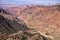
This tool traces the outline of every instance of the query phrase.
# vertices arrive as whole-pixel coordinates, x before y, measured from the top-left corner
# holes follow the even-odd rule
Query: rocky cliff
[[[22,20],[17,18],[16,16],[12,15],[4,10],[4,9],[1,8],[0,11],[0,40],[53,40],[55,39],[51,36],[45,34],[39,31],[35,31],[36,29],[35,28],[31,28],[26,25],[26,23]],[[47,34],[48,34],[48,33],[47,32]]]
[[[23,20],[26,24],[27,26],[32,28],[36,28],[37,31],[41,31],[49,34],[50,35],[54,36],[55,40],[60,40],[60,5],[54,5],[50,6],[36,5],[25,5],[27,6],[17,7],[11,7],[6,9],[6,11],[10,12],[10,14],[11,14],[18,18],[19,19]]]

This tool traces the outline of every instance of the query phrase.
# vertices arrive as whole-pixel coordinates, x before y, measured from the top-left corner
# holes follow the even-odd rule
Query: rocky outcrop
[[[11,15],[4,14],[6,13],[2,10],[4,12],[0,12],[0,31],[2,35],[1,37],[5,34],[5,36],[8,35],[15,33],[19,31],[23,31],[27,29],[28,29],[26,25],[25,26],[25,22],[24,24],[22,20],[19,20],[17,19]],[[6,38],[7,38],[7,37],[6,36]],[[1,39],[3,38],[0,38]]]
[[[14,16],[9,14],[10,13],[6,14],[2,9],[3,12],[0,11],[0,40],[54,40],[53,37],[49,37],[49,36],[39,32],[34,32],[32,29],[28,28],[26,24],[20,19],[18,19]],[[31,32],[28,31],[31,30]],[[34,30],[35,30],[35,29],[34,28]],[[43,34],[43,35],[42,36],[42,34]]]
[[[6,10],[13,14],[13,15],[19,19],[23,20],[26,24],[28,27],[35,27],[37,30],[38,32],[38,30],[44,32],[48,33],[53,36],[54,36],[55,40],[60,40],[60,3],[59,5],[45,6],[41,5],[43,6],[39,5],[34,5],[28,6],[30,5],[19,7],[11,7],[7,9]]]

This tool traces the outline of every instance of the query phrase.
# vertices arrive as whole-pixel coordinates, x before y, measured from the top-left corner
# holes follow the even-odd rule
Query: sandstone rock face
[[[59,36],[60,32],[59,33],[60,28],[59,25],[60,27],[60,8],[59,10],[60,7],[58,6],[46,6],[48,7],[44,6],[40,6],[36,5],[38,6],[32,6],[18,7],[14,8],[13,6],[13,8],[9,8],[4,10],[5,9],[0,10],[0,29],[1,35],[0,39],[3,40],[60,40],[60,34]],[[1,11],[2,11],[2,12],[1,13]],[[50,37],[50,35],[51,35],[51,36]],[[53,37],[52,38],[52,36],[53,36]]]
[[[26,26],[26,24],[22,22],[24,21],[19,20],[19,21],[14,17],[12,15],[8,15],[0,12],[0,40],[55,40],[53,38],[47,37],[46,38],[47,34],[46,36],[42,35],[40,34],[42,33],[34,32],[35,31],[32,32],[26,31],[30,29]]]
[[[55,40],[60,40],[60,5],[57,5],[47,6],[33,5],[31,6],[15,7],[16,8],[12,7],[11,7],[5,10],[8,10],[11,14],[12,12],[12,16],[13,15],[19,19],[23,20],[26,24],[27,26],[33,28],[37,28],[35,29],[46,33],[50,35],[54,36]]]

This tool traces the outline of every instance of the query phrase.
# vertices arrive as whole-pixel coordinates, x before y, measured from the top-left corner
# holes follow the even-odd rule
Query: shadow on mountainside
[[[7,19],[0,15],[0,31],[2,31],[2,32],[10,34],[10,33],[14,33],[20,30],[24,30],[23,31],[27,29],[27,26],[23,23],[21,23],[21,24],[14,20],[11,20]]]

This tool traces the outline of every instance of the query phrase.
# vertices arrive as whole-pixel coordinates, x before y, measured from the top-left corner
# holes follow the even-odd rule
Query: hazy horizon
[[[60,0],[0,0],[0,6],[9,6],[7,5],[11,6],[10,5],[14,6],[17,5],[15,6],[26,5],[30,4],[37,5],[49,5],[60,4]]]

